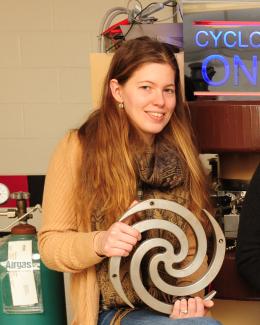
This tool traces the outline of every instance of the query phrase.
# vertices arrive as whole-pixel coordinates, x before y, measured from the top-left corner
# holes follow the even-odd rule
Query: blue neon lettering
[[[260,32],[259,31],[255,31],[251,33],[249,38],[250,46],[253,48],[260,48],[260,43],[258,39],[258,44],[255,44],[254,41],[253,37],[256,36],[254,35],[260,36]]]
[[[213,31],[209,31],[209,33],[212,37],[214,41],[214,47],[218,47],[218,40],[222,34],[223,32],[224,31],[219,31],[217,35],[215,35]]]
[[[195,41],[196,45],[202,47],[206,47],[208,45],[209,41],[207,39],[204,43],[204,44],[200,42],[199,38],[201,34],[203,34],[207,36],[208,36],[208,33],[205,31],[198,31],[200,32],[196,33],[195,37]]]
[[[233,38],[236,39],[236,34],[234,31],[227,31],[224,35],[224,45],[229,48],[235,47],[237,43],[237,41],[235,40],[234,41],[233,43],[229,43],[228,41],[228,37],[229,35],[233,35],[235,37]]]
[[[242,60],[238,55],[234,55],[234,84],[235,86],[239,86],[239,66],[244,73],[246,77],[249,81],[251,84],[255,86],[257,83],[257,71],[258,67],[257,56],[253,56],[252,59],[252,63],[251,76],[250,73]]]
[[[237,35],[238,33],[238,46],[241,48],[247,48],[248,46],[248,44],[243,44],[242,41],[242,32],[240,31],[238,31]]]
[[[222,56],[220,55],[210,55],[203,60],[202,65],[202,76],[204,80],[208,85],[216,87],[220,86],[226,83],[229,77],[230,73],[230,69],[228,61]],[[209,79],[207,72],[207,67],[209,62],[213,60],[217,60],[222,62],[224,66],[224,68],[225,74],[223,79],[219,81],[214,81]]]
[[[245,43],[243,43],[243,36],[242,31],[237,31],[237,32],[229,30],[229,31],[222,32],[224,31],[218,31],[217,33],[214,31],[210,31],[208,32],[204,30],[200,30],[202,31],[198,31],[195,35],[195,44],[200,47],[204,47],[203,48],[208,46],[210,41],[209,37],[211,37],[213,42],[213,46],[216,48],[220,46],[219,41],[220,43],[221,36],[222,36],[225,47],[230,48],[238,47],[241,48],[248,48],[249,46],[253,48],[260,48],[260,31],[254,31],[249,34],[249,44]]]

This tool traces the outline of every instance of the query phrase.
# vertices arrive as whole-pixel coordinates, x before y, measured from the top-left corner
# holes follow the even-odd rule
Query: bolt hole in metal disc
[[[141,275],[141,263],[143,258],[147,252],[156,247],[164,248],[164,251],[154,255],[149,262],[148,271],[153,284],[160,290],[168,294],[175,296],[181,296],[190,295],[203,289],[211,283],[218,273],[222,265],[225,254],[225,237],[219,225],[212,215],[208,211],[203,210],[206,215],[209,219],[212,226],[214,238],[214,247],[212,257],[206,273],[201,276],[197,281],[185,286],[178,286],[170,285],[161,278],[158,271],[158,264],[163,262],[166,271],[171,277],[180,278],[191,275],[199,269],[207,253],[207,240],[205,232],[201,224],[194,214],[186,208],[175,202],[161,199],[149,199],[141,202],[135,205],[124,213],[120,220],[123,222],[130,216],[136,213],[151,209],[158,209],[170,211],[178,215],[186,221],[193,231],[197,242],[197,248],[194,258],[191,263],[180,269],[174,268],[174,265],[184,260],[188,252],[188,240],[184,232],[181,228],[167,220],[157,219],[151,219],[140,221],[131,226],[142,233],[152,229],[159,229],[169,231],[176,237],[180,244],[180,250],[176,254],[171,243],[165,239],[161,238],[151,238],[144,241],[137,248],[132,256],[129,269],[131,282],[134,289],[142,301],[147,305],[153,309],[166,314],[170,314],[172,309],[172,304],[168,304],[153,297],[147,290],[142,282]],[[111,257],[109,261],[109,275],[111,283],[118,294],[128,306],[134,308],[123,289],[120,279],[120,267],[121,257]]]

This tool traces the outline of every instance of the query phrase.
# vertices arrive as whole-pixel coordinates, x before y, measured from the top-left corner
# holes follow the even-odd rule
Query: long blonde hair
[[[201,209],[209,207],[205,176],[203,172],[193,140],[186,107],[183,103],[178,66],[172,51],[168,45],[147,37],[141,37],[124,43],[115,53],[105,80],[100,108],[92,113],[84,124],[79,128],[78,133],[83,153],[78,185],[80,200],[86,202],[86,207],[92,214],[94,209],[99,209],[105,217],[114,222],[117,217],[125,211],[136,197],[137,187],[137,180],[131,142],[137,141],[136,131],[130,122],[124,110],[118,108],[111,92],[109,84],[110,79],[117,79],[120,85],[124,85],[137,69],[145,63],[158,63],[169,64],[175,72],[176,98],[176,105],[175,110],[168,124],[160,134],[176,147],[178,151],[187,164],[189,173],[189,186],[191,201],[191,209],[202,221]]]

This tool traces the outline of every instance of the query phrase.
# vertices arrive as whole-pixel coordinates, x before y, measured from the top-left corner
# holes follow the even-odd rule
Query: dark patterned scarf
[[[148,148],[142,153],[136,154],[136,167],[138,175],[139,184],[138,194],[140,200],[155,198],[165,199],[174,201],[184,206],[188,207],[189,203],[188,182],[187,169],[186,165],[176,149],[166,145],[155,145],[154,148]],[[104,306],[111,307],[120,307],[125,306],[125,304],[115,291],[108,277],[108,259],[104,259],[101,263],[96,266],[97,272],[97,277],[100,288]],[[128,269],[131,258],[131,256],[121,259],[121,267],[120,276],[123,287],[130,301],[136,306],[142,304],[139,298],[136,294],[131,285]],[[135,218],[135,222],[140,220],[154,218],[168,220],[178,225],[185,231],[186,225],[182,218],[175,214],[165,210],[157,210],[148,210],[140,214]],[[144,269],[143,278],[147,280],[145,285],[153,296],[161,300],[162,299],[166,302],[170,299],[165,295],[154,288],[149,278]],[[153,237],[162,237],[175,242],[176,240],[172,235],[165,231],[159,230],[153,230],[147,232],[142,238],[142,240]],[[95,217],[92,221],[92,226],[93,230],[101,230],[106,229],[104,226],[104,218]],[[164,276],[164,270],[159,271],[163,278],[167,281],[167,275]],[[150,258],[148,253],[146,259]]]

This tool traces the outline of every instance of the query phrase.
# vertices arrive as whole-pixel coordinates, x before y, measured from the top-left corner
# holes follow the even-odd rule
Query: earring
[[[118,108],[120,109],[124,109],[124,103],[122,102],[123,103],[118,103]]]

